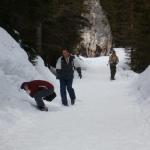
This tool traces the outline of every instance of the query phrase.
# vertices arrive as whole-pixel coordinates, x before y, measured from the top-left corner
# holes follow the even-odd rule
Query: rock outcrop
[[[87,18],[89,21],[91,25],[91,27],[86,27],[83,31],[82,39],[83,37],[83,39],[79,46],[82,54],[87,56],[88,57],[93,57],[97,56],[106,55],[108,54],[111,47],[112,42],[110,26],[109,27],[109,23],[104,13],[100,4],[99,0],[86,0],[85,3],[89,11],[87,14],[83,14],[83,16]]]

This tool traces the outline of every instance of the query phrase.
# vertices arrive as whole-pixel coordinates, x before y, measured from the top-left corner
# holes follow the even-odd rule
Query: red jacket
[[[35,93],[41,90],[46,88],[43,88],[45,87],[49,89],[51,89],[55,87],[50,83],[46,81],[40,80],[32,80],[34,81],[26,82],[25,81],[25,85],[27,85],[29,90],[31,91],[30,96],[34,96],[34,94],[37,94]],[[42,87],[43,85],[44,87]]]

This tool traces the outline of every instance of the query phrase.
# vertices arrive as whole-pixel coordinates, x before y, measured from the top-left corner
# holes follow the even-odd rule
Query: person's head
[[[116,53],[114,49],[112,52],[112,55],[116,55]]]
[[[20,88],[26,90],[28,89],[28,85],[26,84],[29,82],[26,82],[22,83],[22,84]]]
[[[70,56],[71,54],[69,50],[67,49],[63,49],[62,52],[63,57],[66,58]]]

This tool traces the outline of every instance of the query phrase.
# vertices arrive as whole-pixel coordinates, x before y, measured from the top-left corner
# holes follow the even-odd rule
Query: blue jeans
[[[54,92],[54,89],[52,88],[50,89],[44,89],[37,92],[35,94],[33,97],[34,97],[38,107],[45,107],[45,105],[43,101],[43,98],[50,95]]]
[[[60,91],[62,100],[62,104],[67,106],[68,105],[67,96],[67,90],[71,99],[71,103],[74,104],[75,102],[76,97],[75,94],[73,87],[72,89],[73,78],[69,79],[60,79]]]

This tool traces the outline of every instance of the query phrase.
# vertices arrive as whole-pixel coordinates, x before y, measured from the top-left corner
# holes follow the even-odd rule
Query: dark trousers
[[[116,65],[114,64],[110,64],[110,68],[111,76],[111,80],[114,80],[115,79],[116,69]]]
[[[43,101],[43,98],[50,95],[54,93],[54,89],[53,88],[51,89],[44,89],[37,92],[33,97],[34,97],[38,107],[45,107],[45,105]]]
[[[71,99],[71,103],[74,104],[75,102],[76,97],[75,94],[73,87],[72,89],[73,78],[69,79],[60,79],[60,90],[62,102],[62,104],[67,106],[68,105],[67,96],[67,90]]]

